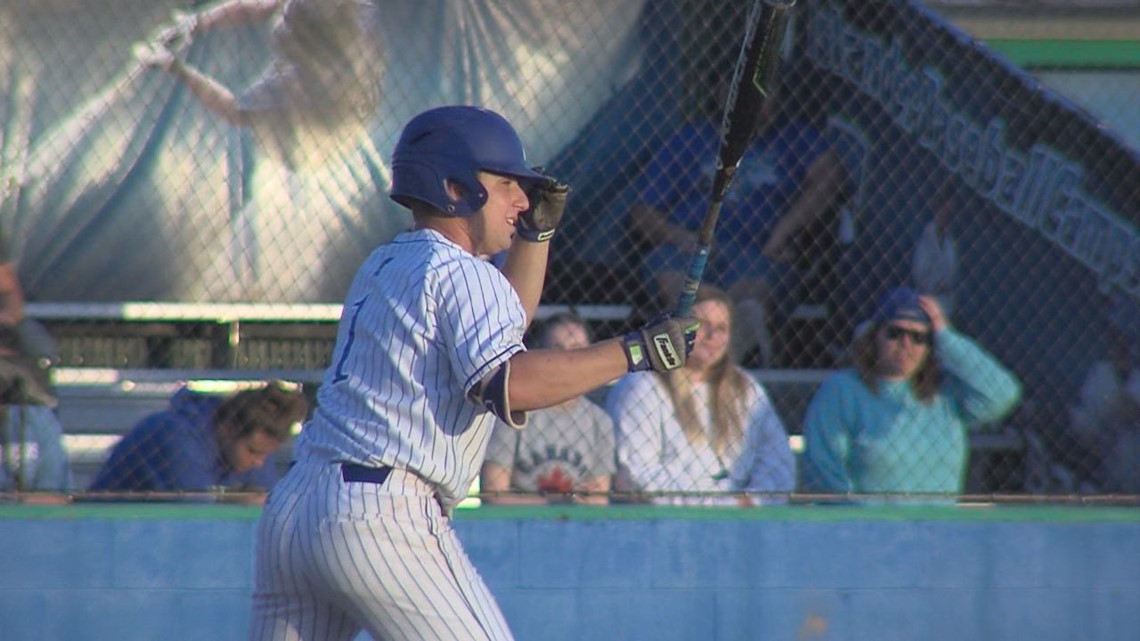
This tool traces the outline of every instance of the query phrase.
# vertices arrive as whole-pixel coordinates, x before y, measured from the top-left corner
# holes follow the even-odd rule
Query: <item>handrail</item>
[[[339,321],[343,305],[339,304],[317,303],[200,303],[135,301],[137,302],[79,303],[45,302],[27,304],[25,314],[40,321],[49,320],[116,320],[136,322],[210,322],[225,323],[239,321],[324,322]],[[540,306],[535,317],[540,319],[572,310],[587,320],[605,321],[626,320],[633,312],[632,305],[566,305],[550,304]]]

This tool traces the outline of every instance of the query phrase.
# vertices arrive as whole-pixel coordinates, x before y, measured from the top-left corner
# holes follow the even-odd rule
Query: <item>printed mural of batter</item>
[[[322,163],[336,152],[338,143],[353,140],[371,120],[380,102],[380,83],[384,60],[378,10],[373,3],[360,0],[228,0],[196,13],[175,13],[174,25],[161,29],[152,42],[135,43],[134,56],[148,66],[163,70],[185,85],[204,107],[230,124],[251,129],[264,151],[291,168]],[[272,19],[271,42],[274,58],[259,79],[237,94],[221,82],[177,57],[175,50],[187,48],[196,37],[216,29],[260,23]]]

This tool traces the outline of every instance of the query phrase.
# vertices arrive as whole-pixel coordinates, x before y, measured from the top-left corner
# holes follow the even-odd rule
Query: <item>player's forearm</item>
[[[509,251],[502,271],[517,292],[526,312],[528,324],[533,320],[539,304],[544,285],[550,242],[530,242],[516,237]]]
[[[279,0],[231,0],[201,11],[197,14],[198,22],[194,32],[203,32],[218,27],[237,26],[265,20],[278,6]]]
[[[175,58],[169,69],[169,73],[185,85],[204,107],[229,123],[239,127],[247,124],[241,110],[238,105],[237,99],[229,89],[219,82],[197,71]]]
[[[547,502],[542,497],[532,494],[520,494],[512,491],[510,485],[511,469],[490,461],[483,464],[481,472],[481,497],[483,501],[489,504],[511,505],[528,504],[542,504]]]
[[[516,354],[511,360],[509,391],[511,410],[523,411],[552,406],[580,396],[618,378],[628,371],[628,364],[619,339],[594,344],[585,348],[573,350],[533,350]]]
[[[666,215],[644,204],[639,204],[634,206],[630,213],[631,224],[635,234],[653,246],[657,246],[667,243],[680,244],[677,240],[678,236],[684,234],[687,230],[672,224],[668,221]]]
[[[843,190],[843,170],[836,153],[832,150],[827,152],[812,164],[805,177],[800,195],[778,221],[771,235],[771,243],[777,247],[783,247],[795,234],[820,218],[838,202]]]
[[[499,494],[493,494],[489,493],[484,490],[481,500],[487,504],[496,505],[545,505],[551,502],[541,495],[530,493],[510,492],[506,492]]]
[[[24,318],[25,298],[13,264],[9,263],[0,266],[0,325],[14,327]]]
[[[24,314],[24,305],[21,297],[11,293],[2,293],[0,296],[0,325],[11,328],[16,326],[22,321]]]
[[[611,487],[610,476],[601,476],[587,479],[583,482],[580,493],[574,496],[574,502],[579,504],[592,505],[605,505],[609,503],[609,494]]]

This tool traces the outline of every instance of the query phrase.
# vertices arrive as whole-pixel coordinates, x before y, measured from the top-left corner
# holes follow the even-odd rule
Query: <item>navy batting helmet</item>
[[[426,203],[448,215],[466,217],[486,204],[488,194],[477,179],[476,172],[480,170],[516,178],[524,183],[544,177],[528,167],[520,138],[508,121],[493,111],[471,106],[446,106],[427,110],[414,117],[405,127],[393,152],[391,198],[409,209],[414,201]],[[454,181],[464,188],[465,198],[457,203],[449,197],[446,188],[446,180]]]

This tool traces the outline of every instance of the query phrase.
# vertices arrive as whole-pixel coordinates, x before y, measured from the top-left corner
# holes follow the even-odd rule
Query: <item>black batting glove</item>
[[[532,242],[547,242],[553,237],[564,211],[567,197],[570,190],[569,186],[548,176],[543,180],[537,181],[526,191],[531,207],[520,214],[517,224],[517,234],[525,240]]]
[[[684,366],[693,347],[700,323],[696,318],[688,317],[672,318],[667,316],[650,322],[642,328],[626,335],[622,343],[627,359],[629,372],[650,370],[661,372],[667,372]]]

